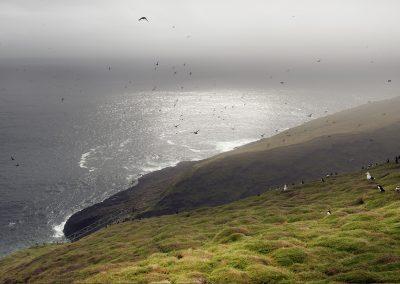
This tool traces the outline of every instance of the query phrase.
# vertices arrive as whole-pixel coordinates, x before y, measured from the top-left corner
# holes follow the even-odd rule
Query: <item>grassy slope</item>
[[[379,193],[373,184],[367,181],[363,172],[336,176],[327,179],[326,183],[314,182],[292,188],[287,192],[271,191],[226,205],[210,208],[205,208],[173,215],[131,221],[111,226],[71,244],[49,245],[21,251],[0,261],[0,282],[29,281],[45,282],[82,281],[87,283],[114,281],[141,283],[166,280],[177,283],[266,283],[284,280],[288,282],[318,281],[359,282],[400,282],[400,194],[394,192],[395,186],[400,184],[400,166],[386,163],[371,170],[377,181],[386,187],[386,193]],[[331,208],[333,215],[327,216],[325,212]]]

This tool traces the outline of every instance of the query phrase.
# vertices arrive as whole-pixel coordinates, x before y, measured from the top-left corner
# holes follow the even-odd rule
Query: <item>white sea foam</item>
[[[63,230],[65,225],[67,221],[71,215],[69,215],[67,217],[64,221],[57,225],[53,226],[53,228],[52,228],[54,232],[53,237],[56,238],[63,238],[64,236]]]
[[[176,160],[177,161],[163,162],[158,163],[152,162],[148,162],[146,166],[142,167],[142,170],[146,173],[148,173],[160,170],[165,168],[175,166],[180,162]]]
[[[241,139],[239,140],[229,141],[217,142],[215,145],[216,150],[220,152],[224,152],[229,151],[235,149],[235,148],[252,142],[257,141],[257,139]]]
[[[90,173],[96,169],[93,167],[88,167],[88,160],[93,153],[95,153],[96,149],[97,148],[92,148],[87,152],[82,154],[80,159],[79,163],[78,163],[81,168],[88,169]]]

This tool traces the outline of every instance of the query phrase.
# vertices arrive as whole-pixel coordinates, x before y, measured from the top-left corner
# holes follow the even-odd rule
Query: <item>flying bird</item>
[[[191,132],[196,135],[197,134],[199,133],[199,130],[195,130],[197,131]]]
[[[148,19],[146,17],[142,17],[138,19],[139,22],[144,20],[148,22]]]

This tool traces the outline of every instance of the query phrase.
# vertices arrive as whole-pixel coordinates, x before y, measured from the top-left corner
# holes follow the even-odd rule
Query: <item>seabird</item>
[[[17,164],[15,164],[16,167],[20,167],[19,166],[18,162]]]
[[[266,133],[260,135],[263,139],[265,135],[265,134]]]
[[[142,17],[138,19],[139,22],[144,20],[148,22],[148,19],[146,17]]]
[[[376,179],[372,176],[371,175],[368,171],[366,174],[367,180],[374,180]]]
[[[287,185],[285,184],[283,188],[283,191],[287,191],[288,189]]]
[[[179,124],[173,126],[176,128],[180,126],[180,124]]]
[[[327,210],[327,215],[331,215],[331,213],[332,215],[331,210]]]
[[[306,115],[311,118],[313,114],[311,113],[311,114]]]
[[[195,134],[198,134],[199,132],[199,130],[197,130],[191,133]]]
[[[379,190],[381,193],[384,192],[385,192],[385,190],[382,186],[378,184],[377,186]]]
[[[11,160],[14,161],[15,159],[15,157],[13,156],[11,156]]]
[[[386,81],[389,83],[391,83],[393,81],[390,79]]]

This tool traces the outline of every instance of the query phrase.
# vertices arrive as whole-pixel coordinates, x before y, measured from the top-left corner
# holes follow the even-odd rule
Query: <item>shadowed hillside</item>
[[[261,193],[273,187],[310,180],[316,179],[328,173],[354,171],[369,163],[385,161],[389,157],[397,155],[400,151],[398,144],[400,140],[400,97],[390,100],[368,104],[314,120],[269,138],[264,139],[202,161],[182,163],[175,167],[152,173],[140,179],[138,186],[117,194],[101,203],[85,209],[73,215],[66,224],[64,231],[67,236],[100,219],[113,214],[118,209],[128,210],[130,216],[145,217],[175,213],[203,206],[214,206],[234,201],[249,196]]]
[[[386,193],[379,193],[374,182],[367,181],[364,171],[325,178],[327,182],[315,181],[292,187],[287,191],[273,190],[226,205],[210,208],[204,208],[172,215],[129,221],[107,227],[74,243],[39,246],[19,252],[0,260],[0,283],[22,282],[43,283],[57,282],[104,283],[114,282],[145,283],[157,282],[168,283],[248,283],[303,282],[307,281],[326,282],[375,283],[380,282],[391,283],[400,282],[400,194],[394,190],[400,183],[400,164],[389,163],[369,169],[377,182],[385,187]],[[332,215],[327,215],[327,210],[331,210]]]

